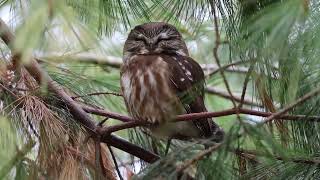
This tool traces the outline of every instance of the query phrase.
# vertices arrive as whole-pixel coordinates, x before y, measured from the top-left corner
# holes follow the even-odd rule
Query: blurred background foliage
[[[17,37],[11,46],[22,55],[23,62],[28,63],[30,57],[36,57],[52,78],[65,87],[71,95],[77,96],[98,92],[120,92],[119,83],[119,68],[121,61],[123,44],[131,28],[138,24],[151,21],[167,21],[175,25],[183,35],[193,58],[201,64],[207,76],[206,104],[209,111],[219,111],[234,107],[233,103],[216,92],[228,95],[223,79],[217,68],[213,54],[215,43],[215,29],[213,21],[213,8],[217,11],[219,35],[222,41],[218,51],[222,65],[237,64],[224,70],[234,96],[241,97],[246,76],[249,80],[245,100],[252,102],[244,104],[245,108],[268,112],[276,112],[319,86],[320,28],[319,20],[320,4],[317,0],[184,0],[61,0],[57,1],[49,0],[0,0],[0,16],[12,29]],[[120,151],[116,151],[116,157],[124,178],[150,179],[157,178],[170,179],[194,177],[198,179],[288,179],[311,179],[319,177],[320,127],[317,122],[309,122],[303,118],[296,121],[279,121],[262,126],[256,126],[263,118],[249,115],[217,117],[215,121],[223,127],[227,133],[226,139],[219,149],[199,160],[188,168],[182,176],[177,168],[203,151],[202,142],[188,142],[174,141],[167,156],[164,153],[166,143],[147,136],[138,129],[122,130],[118,135],[162,156],[161,160],[153,164],[147,164]],[[2,85],[22,92],[23,98],[15,99],[0,86],[0,179],[51,179],[90,179],[94,178],[90,164],[76,158],[70,153],[70,148],[77,148],[89,158],[93,153],[93,142],[83,145],[85,137],[82,129],[72,118],[68,111],[59,103],[59,99],[47,93],[45,87],[37,87],[32,79],[25,78],[25,72],[15,73],[9,80],[1,79]],[[83,96],[78,101],[123,114],[127,113],[121,97],[109,95]],[[289,111],[290,114],[298,114],[308,116],[315,116],[319,114],[319,97],[315,96],[308,101]],[[2,43],[1,48],[0,72],[5,72],[5,66],[9,64],[11,53],[6,45]],[[115,120],[108,120],[107,125],[119,123]],[[104,118],[97,116],[92,116],[98,121]]]

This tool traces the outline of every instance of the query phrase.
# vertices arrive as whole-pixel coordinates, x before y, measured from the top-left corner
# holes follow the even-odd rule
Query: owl
[[[204,104],[204,74],[199,64],[189,56],[188,50],[182,36],[174,26],[163,22],[152,22],[136,26],[129,34],[124,46],[123,53],[123,64],[121,68],[121,88],[126,106],[129,113],[133,118],[149,122],[148,130],[153,136],[161,138],[185,140],[211,138],[218,142],[223,139],[224,132],[211,118],[207,118],[190,121],[172,122],[177,115],[192,113],[206,112],[207,110]]]

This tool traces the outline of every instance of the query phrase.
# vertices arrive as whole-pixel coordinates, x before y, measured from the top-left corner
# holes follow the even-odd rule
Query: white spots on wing
[[[186,60],[182,60],[184,61],[178,61],[179,66],[180,66],[183,71],[183,72],[187,77],[190,81],[193,81],[193,78],[190,70],[188,70],[184,64],[181,62],[187,63],[185,64],[190,63]],[[185,79],[186,78],[184,78],[179,79],[181,80],[182,83]]]
[[[190,81],[193,81],[192,75],[190,71],[188,70],[187,69],[185,73],[186,75]]]

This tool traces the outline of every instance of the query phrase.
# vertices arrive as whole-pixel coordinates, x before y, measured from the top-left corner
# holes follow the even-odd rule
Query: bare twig
[[[228,92],[231,97],[232,105],[233,103],[234,108],[237,108],[237,106],[235,102],[234,97],[232,93],[228,82],[226,77],[224,73],[224,69],[222,67],[219,59],[218,50],[221,43],[219,31],[218,24],[218,18],[216,13],[216,9],[214,3],[214,1],[209,1],[211,6],[213,16],[214,20],[215,36],[215,46],[213,49],[213,53],[215,61],[219,68],[220,72],[221,75],[224,83]],[[237,115],[237,117],[240,121],[241,123],[241,119],[239,115]]]
[[[219,96],[224,98],[232,100],[231,99],[233,98],[228,94],[230,93],[228,93],[223,90],[213,87],[206,87],[205,90],[207,93]],[[263,105],[257,102],[255,102],[247,98],[244,98],[242,102],[246,105],[260,107],[264,107]],[[241,97],[234,95],[234,97],[233,97],[236,102],[241,102]]]
[[[73,96],[70,98],[75,99],[89,96],[93,96],[106,95],[123,96],[121,95],[123,94],[112,92],[98,92],[94,93],[90,93],[83,95]]]
[[[247,63],[246,61],[237,61],[223,66],[220,68],[224,69],[224,71],[232,73],[236,73],[245,74],[248,72],[248,68],[244,67],[237,67],[237,65]],[[205,73],[206,73],[205,77],[210,77],[220,71],[219,67],[217,65],[211,64],[200,64],[200,65]]]
[[[234,67],[241,64],[243,64],[248,63],[252,61],[236,61],[225,65],[220,68],[218,66],[216,67],[213,65],[208,66],[208,65],[206,66],[202,65],[203,70],[207,70],[208,69],[212,71],[205,76],[210,77],[217,73],[221,71],[221,69],[227,72],[232,72],[243,73],[247,73],[248,71],[248,69],[243,67]],[[214,66],[216,68],[210,68],[210,66]]]
[[[123,122],[129,122],[134,121],[134,119],[130,117],[113,112],[110,112],[102,109],[91,107],[92,106],[83,105],[82,108],[88,113],[94,114],[97,115],[111,118],[119,120]]]
[[[244,100],[246,93],[247,86],[250,78],[251,72],[252,72],[256,62],[256,60],[252,61],[254,62],[251,62],[250,66],[245,78],[243,86],[243,90],[242,91],[240,103],[239,102],[238,108],[241,108],[244,102]]]
[[[120,180],[123,180],[123,178],[120,171],[116,158],[112,149],[110,146],[107,146],[109,150],[113,160],[115,167],[116,170]]]

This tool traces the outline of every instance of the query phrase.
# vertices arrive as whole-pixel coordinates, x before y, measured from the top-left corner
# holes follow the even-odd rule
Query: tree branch
[[[234,109],[229,109],[221,111],[215,112],[207,112],[197,113],[178,115],[174,121],[172,121],[172,123],[182,121],[188,121],[200,119],[217,117],[233,115],[240,114],[245,114],[263,117],[267,117],[272,115],[274,113],[267,112],[255,111],[255,110],[239,108],[232,108]],[[148,122],[140,120],[135,120],[129,117],[123,116],[117,116],[117,118],[124,118],[124,120],[122,119],[117,119],[126,122],[121,124],[107,127],[104,127],[100,132],[104,135],[102,136],[107,136],[114,132],[121,130],[135,127],[140,126],[145,126],[150,125]],[[278,117],[276,117],[276,119],[287,120],[300,120],[302,119],[313,122],[320,122],[320,116],[315,116],[295,115],[282,115]],[[110,113],[106,111],[103,115],[107,115]],[[103,110],[97,109],[97,111],[102,112],[103,112]],[[91,112],[95,111],[92,107]]]
[[[62,86],[55,82],[46,72],[42,70],[40,66],[35,59],[30,59],[29,63],[24,66],[34,79],[36,79],[39,84],[44,84],[45,82],[48,87],[49,91],[53,92],[54,94],[62,99],[69,109],[70,112],[76,120],[86,128],[91,134],[95,136],[97,135],[97,131],[100,127],[96,127],[95,123],[87,113],[83,110],[81,106],[74,101],[64,90]],[[158,159],[158,156],[126,141],[115,136],[108,136],[101,140],[110,145],[118,148],[133,155],[137,155],[141,159],[147,162],[151,163]],[[0,20],[0,36],[2,40],[6,43],[13,53],[16,53],[14,57],[18,60],[20,60],[20,55],[15,51],[11,45],[14,41],[14,36],[9,28],[1,18]]]

